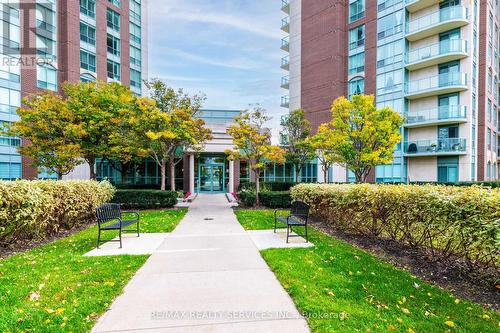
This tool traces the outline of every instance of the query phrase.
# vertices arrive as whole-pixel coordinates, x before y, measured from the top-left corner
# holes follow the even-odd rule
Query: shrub
[[[262,205],[271,208],[286,208],[290,207],[291,201],[290,191],[276,191],[272,192],[262,192],[260,195],[260,200]]]
[[[372,237],[386,237],[415,248],[425,249],[431,259],[465,259],[469,264],[487,266],[497,268],[500,261],[500,190],[476,186],[463,187],[434,185],[324,185],[301,184],[291,189],[293,199],[304,201],[311,205],[312,213],[339,230]]]
[[[289,191],[291,187],[292,187],[297,184],[296,183],[290,182],[262,182],[260,185],[261,189],[261,192],[272,191]],[[255,183],[249,182],[242,182],[239,186],[238,191],[247,190],[251,191],[255,191]]]
[[[243,190],[237,193],[240,201],[246,206],[248,207],[252,207],[255,206],[256,202],[256,195],[254,191],[247,190]]]
[[[141,209],[168,208],[173,207],[177,202],[178,194],[177,192],[154,190],[117,190],[112,200],[112,202],[121,204],[122,207],[126,209],[136,208]]]
[[[20,180],[18,181],[0,181],[0,244],[7,245],[20,240],[40,240],[63,229],[70,229],[78,225],[82,225],[93,221],[95,208],[99,205],[106,202],[112,198],[115,189],[109,182],[81,181],[77,180],[65,181],[36,181]]]

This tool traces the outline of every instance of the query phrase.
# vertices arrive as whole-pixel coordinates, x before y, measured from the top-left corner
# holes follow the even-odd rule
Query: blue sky
[[[281,1],[277,0],[250,1],[246,0],[149,0],[149,76],[161,78],[171,86],[184,89],[188,93],[204,93],[207,98],[204,108],[237,109],[244,109],[255,103],[261,104],[274,118],[270,125],[276,135],[280,116],[287,111],[279,107],[281,97],[285,92],[280,86],[280,78],[284,73],[280,68],[280,59],[284,54],[280,49],[280,39],[283,35],[280,29],[281,18],[285,15],[280,11]]]

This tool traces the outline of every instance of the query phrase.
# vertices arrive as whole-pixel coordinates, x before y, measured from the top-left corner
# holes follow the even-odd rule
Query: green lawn
[[[291,249],[273,249],[262,251],[262,255],[284,287],[290,294],[300,311],[309,315],[308,322],[313,332],[402,332],[406,333],[463,332],[477,333],[484,332],[499,332],[500,322],[500,315],[492,311],[485,311],[481,306],[456,298],[449,292],[426,283],[408,273],[383,262],[371,255],[350,245],[311,228],[310,240],[315,244],[315,248]],[[273,225],[273,212],[269,210],[237,210],[236,214],[241,224],[247,229],[271,229]]]
[[[96,246],[97,227],[91,227],[73,235],[34,249],[24,253],[0,260],[0,332],[85,332],[90,330],[95,322],[111,303],[138,269],[142,266],[148,256],[83,257],[82,255]],[[141,232],[167,232],[173,230],[187,210],[168,210],[166,211],[141,211]]]

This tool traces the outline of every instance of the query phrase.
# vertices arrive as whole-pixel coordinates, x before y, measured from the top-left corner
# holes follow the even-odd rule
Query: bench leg
[[[98,236],[97,245],[97,249],[99,249],[100,241],[101,230],[99,228],[98,230]]]
[[[291,226],[289,225],[287,225],[287,236],[286,243],[289,243],[289,235],[291,230]]]
[[[139,220],[137,223],[137,237],[141,236],[139,234]]]
[[[305,233],[306,243],[308,243],[308,232],[307,223],[305,226]]]
[[[122,248],[122,231],[123,230],[119,229],[119,234],[120,248]]]
[[[277,223],[276,217],[274,220],[274,233],[276,233]]]

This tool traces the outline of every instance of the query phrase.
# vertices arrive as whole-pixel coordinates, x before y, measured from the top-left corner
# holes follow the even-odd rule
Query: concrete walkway
[[[116,299],[107,312],[102,316],[94,327],[93,332],[290,332],[309,332],[306,321],[298,312],[289,296],[280,284],[263,259],[249,236],[239,224],[224,195],[201,195],[191,205],[187,214],[174,231],[159,247],[160,252],[153,254],[125,288],[124,293]]]

